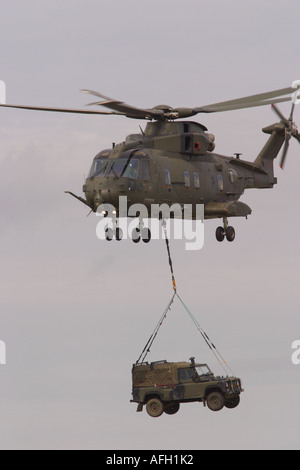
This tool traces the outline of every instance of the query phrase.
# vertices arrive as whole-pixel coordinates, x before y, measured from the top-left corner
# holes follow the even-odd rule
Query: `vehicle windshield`
[[[201,376],[211,375],[212,373],[208,367],[209,366],[203,365],[198,365],[195,367],[198,375]]]
[[[109,159],[107,158],[102,157],[94,160],[89,174],[89,177],[98,176],[104,176],[106,170],[108,165]]]

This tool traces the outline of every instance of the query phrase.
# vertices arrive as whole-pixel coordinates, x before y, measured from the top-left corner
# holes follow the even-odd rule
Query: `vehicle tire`
[[[164,412],[169,415],[173,415],[177,413],[178,412],[180,408],[180,404],[179,402],[175,402],[175,403],[168,404],[164,406]]]
[[[132,232],[132,241],[135,243],[139,243],[141,238],[140,233],[140,232],[139,228],[135,228]]]
[[[207,399],[207,403],[208,407],[211,411],[217,412],[215,411],[221,411],[224,407],[225,403],[225,399],[223,395],[221,393],[217,392],[212,392],[208,395]]]
[[[113,230],[110,228],[106,228],[105,233],[105,237],[107,241],[112,241],[114,234]]]
[[[233,242],[235,239],[235,229],[233,227],[229,226],[226,231],[226,237],[229,242]]]
[[[224,229],[223,227],[218,227],[216,230],[216,237],[217,241],[222,242],[223,242],[225,238],[225,234]]]
[[[152,417],[157,417],[161,416],[164,410],[164,408],[163,404],[159,398],[152,398],[154,399],[150,399],[147,403],[146,408],[147,413]]]
[[[240,395],[233,397],[225,401],[225,407],[229,409],[233,409],[237,407],[240,403]]]
[[[146,228],[145,227],[142,231],[142,238],[144,243],[149,243],[151,239],[151,233],[150,229]]]
[[[115,233],[116,235],[116,239],[117,241],[121,241],[123,237],[123,232],[121,228],[117,227]]]

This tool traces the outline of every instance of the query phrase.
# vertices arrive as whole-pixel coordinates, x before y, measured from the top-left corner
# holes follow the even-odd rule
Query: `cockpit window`
[[[113,160],[112,164],[106,176],[113,176],[118,178],[124,175],[122,175],[122,174],[126,166],[128,159],[124,158],[121,158]]]
[[[121,176],[126,177],[132,179],[137,180],[139,176],[139,172],[140,160],[133,158],[132,157],[129,163],[125,169],[124,174]]]
[[[106,170],[108,165],[109,159],[107,158],[103,158],[103,157],[94,160],[89,174],[89,177],[98,176],[104,176]]]

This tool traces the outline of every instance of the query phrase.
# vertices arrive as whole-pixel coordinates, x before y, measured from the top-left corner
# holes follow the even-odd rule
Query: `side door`
[[[178,389],[178,393],[181,397],[181,399],[188,400],[201,398],[200,388],[199,382],[194,380],[195,376],[195,371],[191,368],[184,368],[178,370],[178,383],[179,381]]]

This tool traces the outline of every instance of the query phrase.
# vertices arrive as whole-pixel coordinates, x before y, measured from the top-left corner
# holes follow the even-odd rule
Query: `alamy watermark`
[[[120,196],[119,200],[118,217],[115,207],[110,204],[105,203],[100,205],[97,209],[97,215],[101,218],[96,227],[96,235],[101,240],[109,240],[113,238],[122,239],[126,239],[130,238],[136,242],[142,240],[147,242],[151,239],[158,240],[162,238],[167,232],[168,238],[178,240],[185,240],[185,250],[199,250],[203,248],[204,244],[204,204],[198,204],[194,205],[190,204],[181,205],[177,203],[170,206],[166,203],[162,204],[151,204],[150,209],[150,215],[147,206],[138,203],[128,206],[127,196]]]
[[[4,341],[0,340],[0,365],[6,365],[6,345]]]
[[[293,104],[297,105],[300,104],[300,88],[299,90],[300,84],[300,80],[297,80],[292,83],[292,88],[298,89],[293,93],[292,98],[292,100]]]
[[[295,351],[293,352],[292,356],[292,363],[295,365],[300,365],[300,340],[295,340],[292,344],[291,348]]]

